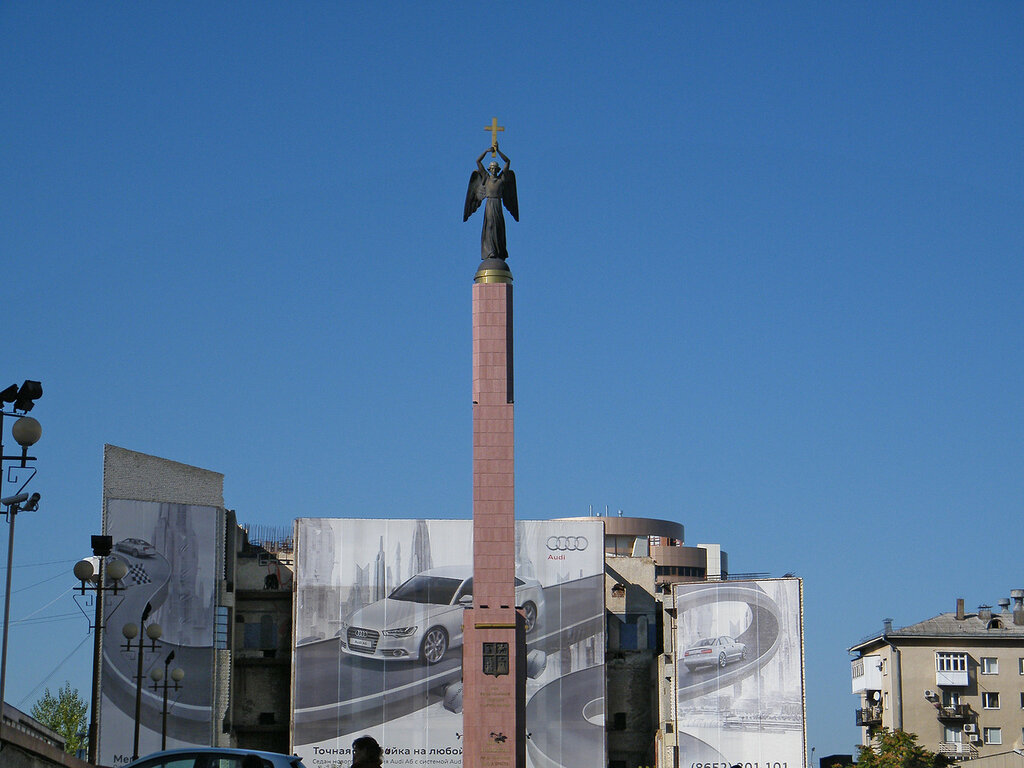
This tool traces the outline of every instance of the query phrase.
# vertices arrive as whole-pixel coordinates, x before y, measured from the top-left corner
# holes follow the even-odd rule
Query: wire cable
[[[17,707],[22,708],[27,700],[38,692],[40,688],[47,684],[50,680],[59,670],[84,644],[89,638],[88,633],[82,640],[68,655],[63,658],[51,672],[24,697],[18,702]]]
[[[16,594],[23,591],[30,589],[60,578],[65,578],[67,574],[59,573],[55,575],[43,580],[27,586],[21,587],[12,591],[12,594]]]
[[[21,568],[38,567],[50,565],[66,564],[78,561],[71,559],[66,559],[64,560],[51,561],[32,563],[25,563],[15,564],[11,566],[15,569]]]
[[[57,615],[23,619],[11,621],[11,626],[28,626],[69,620],[73,618],[80,618],[82,614],[71,612]],[[2,622],[0,622],[0,627],[2,627]]]
[[[38,608],[19,620],[11,621],[12,625],[26,621],[47,608],[51,606],[67,594],[75,589],[71,586],[48,603]]]

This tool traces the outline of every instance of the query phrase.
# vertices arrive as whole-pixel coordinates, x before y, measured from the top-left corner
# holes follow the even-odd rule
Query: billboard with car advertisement
[[[158,624],[162,633],[154,645],[147,636],[144,654],[139,755],[144,755],[161,749],[163,689],[154,690],[150,672],[157,668],[163,674],[168,655],[175,654],[169,669],[180,668],[187,674],[178,690],[168,690],[167,748],[210,744],[213,717],[211,684],[214,666],[214,633],[216,590],[219,565],[218,550],[221,511],[218,507],[118,499],[106,500],[105,533],[112,537],[113,554],[129,567],[122,591],[106,594],[103,646],[101,726],[99,763],[115,767],[130,761],[133,752],[139,636],[135,636],[127,650],[122,629],[128,623],[138,628],[148,604],[150,608],[144,625]]]
[[[373,735],[385,749],[385,766],[461,766],[462,706],[461,680],[463,607],[472,595],[472,520],[388,520],[303,518],[296,521],[296,584],[293,665],[293,746],[309,768],[350,764],[352,739],[364,734]],[[516,598],[526,617],[528,656],[527,705],[527,764],[536,768],[604,765],[604,639],[603,524],[596,521],[521,521],[516,523]]]
[[[799,768],[805,764],[805,729],[802,615],[802,581],[795,578],[674,584],[673,597],[676,613],[676,722],[680,768],[724,768],[738,764],[748,768]]]

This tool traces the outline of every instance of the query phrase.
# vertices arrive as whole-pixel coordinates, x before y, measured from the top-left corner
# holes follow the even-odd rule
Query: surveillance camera
[[[35,511],[41,498],[39,493],[34,493],[30,495],[25,492],[16,495],[0,499],[0,505],[12,507],[24,504],[25,505],[20,507],[20,511]]]

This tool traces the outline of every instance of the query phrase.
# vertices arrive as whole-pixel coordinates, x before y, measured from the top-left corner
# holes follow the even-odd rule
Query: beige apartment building
[[[869,744],[873,728],[882,726],[916,733],[922,746],[960,761],[985,758],[1024,749],[1024,590],[1012,590],[1011,599],[998,600],[998,611],[982,604],[975,613],[964,613],[964,600],[956,601],[956,610],[895,630],[887,619],[882,632],[851,647],[852,693],[860,697],[855,722],[862,727],[862,743]]]

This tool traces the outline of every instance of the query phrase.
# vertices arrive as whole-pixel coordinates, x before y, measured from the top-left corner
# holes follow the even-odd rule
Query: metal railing
[[[978,754],[978,749],[973,745],[969,743],[953,742],[940,742],[939,745],[938,753],[955,760],[968,760],[977,758]]]
[[[855,715],[856,725],[860,727],[873,726],[880,725],[882,721],[882,706],[872,706],[855,710]]]
[[[966,720],[973,717],[973,713],[970,706],[965,704],[942,706],[938,708],[938,718],[941,720]]]

